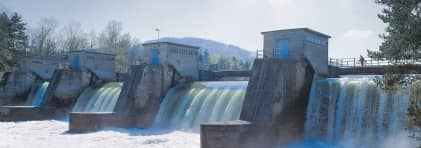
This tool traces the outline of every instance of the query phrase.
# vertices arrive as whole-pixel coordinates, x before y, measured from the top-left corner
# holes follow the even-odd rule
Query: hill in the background
[[[244,60],[250,61],[252,58],[252,53],[247,50],[234,45],[227,44],[216,41],[206,39],[189,37],[182,38],[178,38],[166,37],[167,38],[162,38],[161,37],[160,42],[169,42],[183,44],[200,47],[202,51],[206,50],[208,51],[210,55],[216,55],[233,56],[238,57]],[[156,40],[152,40],[151,41],[147,41],[144,43],[156,42]]]

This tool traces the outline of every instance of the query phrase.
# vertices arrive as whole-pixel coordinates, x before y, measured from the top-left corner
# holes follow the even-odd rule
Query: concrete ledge
[[[232,121],[212,123],[207,123],[201,124],[201,130],[200,134],[201,138],[201,148],[239,148],[244,146],[242,142],[244,138],[243,137],[250,131],[252,123],[246,121],[236,120],[237,121]]]
[[[76,133],[90,131],[100,129],[105,127],[115,125],[112,123],[116,123],[116,115],[113,113],[87,113],[71,112],[69,118],[69,132]]]
[[[47,119],[56,118],[63,116],[67,113],[66,109],[50,108],[45,107],[25,106],[0,106],[0,121],[4,122],[19,121],[41,120]]]
[[[102,129],[106,127],[110,127],[131,128],[143,128],[140,123],[142,123],[140,120],[139,122],[140,116],[130,115],[119,114],[112,112],[97,112],[93,113],[83,112],[71,112],[69,115],[69,132],[74,133],[78,133],[97,130]]]

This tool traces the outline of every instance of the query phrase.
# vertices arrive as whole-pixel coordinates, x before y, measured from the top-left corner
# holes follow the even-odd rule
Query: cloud
[[[375,33],[371,30],[347,30],[349,31],[345,32],[343,36],[346,38],[351,38],[356,39],[361,38],[359,39],[364,38],[366,38],[364,39],[372,37],[374,34]]]

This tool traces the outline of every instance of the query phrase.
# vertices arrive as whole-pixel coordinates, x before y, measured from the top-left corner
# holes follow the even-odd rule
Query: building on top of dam
[[[72,70],[76,70],[87,71],[94,73],[99,79],[106,80],[115,80],[116,75],[115,62],[115,55],[111,54],[95,52],[80,50],[82,51],[73,51],[69,53],[68,62],[70,63],[70,67]]]
[[[175,43],[167,42],[154,42],[152,43],[147,43],[143,44],[144,48],[144,53],[143,58],[146,63],[153,65],[165,65],[167,64],[172,66],[179,72],[182,77],[189,79],[197,80],[199,77],[198,67],[199,65],[199,47]]]
[[[66,67],[66,57],[64,56],[46,56],[36,55],[32,55],[30,56],[26,56],[20,57],[17,68],[21,71],[26,71],[31,72],[35,74],[39,77],[46,80],[51,79],[51,78],[53,74],[56,69],[62,69]]]
[[[284,58],[282,59],[290,58],[305,57],[310,63],[314,69],[317,74],[321,76],[325,76],[329,75],[328,64],[328,41],[330,36],[323,33],[318,32],[308,28],[297,28],[295,29],[290,29],[271,31],[264,32],[260,33],[264,36],[264,44],[263,57],[266,58]]]

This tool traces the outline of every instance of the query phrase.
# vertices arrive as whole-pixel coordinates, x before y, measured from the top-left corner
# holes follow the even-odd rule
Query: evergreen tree
[[[210,62],[210,57],[209,53],[207,49],[205,49],[203,53],[204,54],[200,54],[200,62],[205,64],[209,64]]]
[[[251,68],[251,63],[249,61],[245,60],[243,64],[243,69],[246,70],[250,70]]]
[[[410,64],[421,59],[421,0],[376,0],[377,3],[386,7],[379,16],[382,21],[387,24],[386,33],[381,35],[384,40],[380,47],[380,51],[368,51],[369,56],[376,59],[388,60],[393,65],[386,68],[386,73],[383,78],[376,80],[377,84],[384,89],[391,90],[398,88],[402,86],[407,86],[413,82],[416,78],[412,77],[409,75],[412,71]]]
[[[11,48],[9,48],[9,39],[10,41],[9,34],[9,23],[10,21],[8,15],[4,12],[0,14],[0,71],[4,71],[9,69],[13,64],[13,52]]]
[[[410,64],[421,59],[421,0],[376,0],[377,3],[386,7],[379,16],[382,21],[387,24],[386,33],[380,36],[385,40],[380,47],[380,51],[369,51],[369,56],[379,59],[385,59],[394,64],[386,69],[386,73],[383,77],[376,80],[376,83],[382,88],[388,90],[398,89],[403,86],[419,85],[420,78],[412,75],[409,75],[412,70]],[[415,97],[411,96],[411,102],[408,111],[410,127],[410,132],[414,132],[416,139],[421,141],[421,115],[421,97]],[[421,92],[421,87],[418,86],[414,91]]]
[[[381,35],[384,40],[380,47],[380,51],[378,52],[369,51],[369,55],[375,58],[385,58],[389,60],[393,63],[400,64],[395,62],[401,62],[398,60],[412,60],[421,58],[421,4],[421,0],[377,0],[376,2],[379,4],[386,6],[386,7],[379,16],[382,21],[388,25],[386,29],[386,33]]]
[[[23,22],[22,18],[19,14],[15,13],[11,16],[9,24],[9,48],[16,51],[25,51],[28,46],[28,36],[26,33],[26,23]]]

